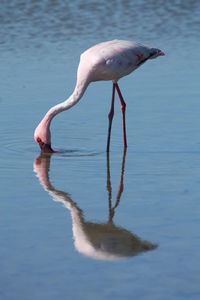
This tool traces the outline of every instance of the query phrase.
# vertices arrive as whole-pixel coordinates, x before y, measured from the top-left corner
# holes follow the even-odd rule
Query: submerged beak
[[[39,144],[40,148],[42,153],[54,153],[56,152],[52,149],[50,144],[46,144],[41,141]]]

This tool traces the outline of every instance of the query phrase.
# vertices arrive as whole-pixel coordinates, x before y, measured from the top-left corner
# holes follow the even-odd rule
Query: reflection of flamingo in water
[[[123,180],[125,161],[125,152],[124,152],[122,164],[120,183],[118,192],[114,206],[112,206],[112,193],[110,177],[109,154],[107,156],[107,186],[109,198],[109,217],[107,222],[102,224],[85,221],[82,211],[66,192],[55,189],[51,183],[48,174],[50,166],[50,160],[51,156],[42,155],[35,160],[34,165],[34,170],[36,173],[43,188],[52,196],[55,201],[59,201],[63,203],[65,207],[69,209],[72,217],[72,225],[75,248],[81,253],[94,259],[109,260],[116,260],[136,255],[143,252],[157,248],[157,245],[140,239],[138,236],[123,228],[116,226],[113,222],[114,213],[116,208],[119,204],[121,195],[123,191]]]

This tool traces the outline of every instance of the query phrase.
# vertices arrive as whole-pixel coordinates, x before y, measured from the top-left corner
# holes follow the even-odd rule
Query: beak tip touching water
[[[42,153],[47,153],[52,154],[56,152],[52,149],[50,144],[46,144],[42,142],[40,143],[39,144],[40,148]]]

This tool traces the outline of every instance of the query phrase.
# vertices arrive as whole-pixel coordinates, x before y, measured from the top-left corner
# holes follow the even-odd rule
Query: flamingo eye
[[[36,139],[39,144],[41,141],[41,140],[38,136],[37,139]]]

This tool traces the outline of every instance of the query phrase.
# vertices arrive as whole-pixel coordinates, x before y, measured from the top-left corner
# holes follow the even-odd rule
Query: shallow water
[[[200,10],[199,1],[88,1],[84,2],[76,0],[71,3],[52,1],[3,1],[0,5],[0,87],[0,130],[1,134],[0,177],[1,184],[0,219],[0,299],[117,299],[199,299],[200,261],[199,209],[200,157],[200,113],[199,64],[200,36],[199,30]],[[148,62],[133,74],[123,79],[119,83],[127,104],[127,124],[128,146],[127,154],[123,155],[120,105],[116,105],[112,132],[110,157],[106,155],[107,118],[111,97],[111,82],[101,82],[91,85],[78,105],[57,117],[52,124],[52,134],[53,146],[61,152],[51,156],[40,157],[40,152],[33,139],[34,129],[49,107],[69,96],[75,85],[77,67],[80,53],[94,43],[114,38],[131,39],[150,44],[163,50],[167,56]]]

